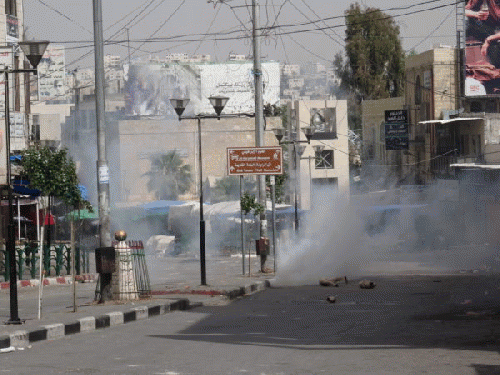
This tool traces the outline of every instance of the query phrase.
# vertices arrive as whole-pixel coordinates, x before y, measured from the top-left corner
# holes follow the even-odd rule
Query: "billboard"
[[[17,44],[19,41],[19,20],[14,16],[6,14],[6,43],[9,45],[13,44]]]
[[[239,148],[227,148],[227,167],[229,176],[238,175],[279,175],[283,173],[282,151],[282,147],[241,147]]]
[[[313,135],[311,139],[316,140],[322,140],[333,139],[337,138],[336,127],[336,108],[312,108],[310,111],[310,126],[314,131]]]
[[[202,98],[207,98],[213,95],[218,95],[225,96],[230,98],[224,110],[225,114],[250,113],[255,113],[254,84],[253,63],[247,62],[242,63],[232,63],[208,65],[201,65],[201,94]],[[280,96],[280,74],[279,63],[275,62],[262,63],[263,101],[264,104],[278,104]],[[214,111],[208,100],[204,100],[200,109],[200,113],[213,113]]]
[[[170,64],[136,64],[129,67],[125,87],[126,112],[128,115],[155,116],[175,115],[175,111],[171,106],[169,100],[174,97],[187,97],[191,100],[186,110],[185,115],[204,114],[214,114],[214,110],[207,98],[214,95],[223,95],[230,98],[224,110],[224,114],[251,113],[255,112],[254,103],[253,64],[248,62],[230,62],[219,64],[178,64],[174,63]],[[264,103],[275,104],[279,102],[280,75],[278,62],[266,62],[262,64],[263,78],[263,97]]]
[[[465,96],[475,96],[496,95],[500,94],[500,9],[495,0],[467,0],[465,7],[465,86]]]
[[[38,93],[40,101],[53,100],[63,100],[67,99],[67,89],[65,79],[65,50],[63,46],[49,45],[46,50],[38,66]]]

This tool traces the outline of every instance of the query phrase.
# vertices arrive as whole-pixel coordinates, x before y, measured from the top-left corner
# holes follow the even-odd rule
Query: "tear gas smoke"
[[[498,241],[491,227],[492,218],[488,213],[491,209],[480,196],[476,179],[469,179],[460,183],[456,181],[443,181],[427,186],[404,186],[383,191],[350,196],[349,200],[324,188],[313,190],[314,202],[313,209],[304,216],[300,223],[300,233],[286,240],[282,238],[278,251],[277,273],[273,285],[304,285],[317,284],[320,279],[344,276],[353,278],[371,275],[396,274],[429,274],[447,272],[475,272],[500,270],[500,262]]]

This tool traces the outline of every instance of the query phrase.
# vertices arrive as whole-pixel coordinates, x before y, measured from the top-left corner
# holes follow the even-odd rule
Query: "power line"
[[[180,4],[178,6],[162,24],[147,38],[149,39],[155,36],[170,20],[181,8],[184,4],[185,4],[186,0],[182,0]],[[143,42],[143,43],[138,46],[140,47],[134,48],[134,53],[133,51],[132,55],[146,43],[147,42]]]
[[[324,21],[313,21],[303,12],[291,1],[290,0],[290,4],[300,13],[308,20],[311,22],[314,22],[315,25],[321,22],[328,26]],[[341,42],[334,38],[324,30],[319,30],[330,39],[340,46],[344,48],[345,44]],[[303,1],[301,1],[307,5],[308,4]],[[334,30],[331,31],[335,32]],[[309,9],[311,9],[310,6]]]
[[[151,43],[178,41],[198,42],[199,40],[193,37],[204,37],[208,40],[225,41],[247,39],[248,35],[227,36],[236,33],[241,33],[241,30],[230,30],[232,31],[227,31],[208,33],[181,34],[173,36],[158,38],[131,40],[135,43],[140,43],[144,42]],[[411,12],[390,16],[385,16],[374,20],[370,20],[370,22],[415,14],[430,11],[455,5],[457,4],[457,1],[434,7],[416,10]],[[283,31],[276,32],[275,35],[286,35],[320,31],[323,30],[332,29],[346,26],[346,23],[323,27],[319,27],[312,29],[307,29]],[[345,16],[338,16],[334,17],[326,18],[320,20],[311,22],[287,25],[278,25],[260,28],[259,30],[268,30],[293,26],[300,26],[333,18],[345,18]],[[92,43],[89,41],[61,41],[55,43],[64,44]],[[427,3],[444,0],[431,0],[425,3]],[[209,36],[215,36],[211,39],[208,39]],[[125,41],[121,40],[117,42],[123,43]],[[190,37],[194,39],[182,39],[183,38],[188,38]],[[358,24],[362,24],[364,21],[360,21]],[[413,7],[414,5],[405,8]],[[390,8],[393,9],[400,9],[398,8]]]
[[[77,22],[58,10],[41,0],[36,0],[40,3],[59,15],[68,20],[76,25],[80,28],[89,33],[93,36],[93,32],[81,25]]]

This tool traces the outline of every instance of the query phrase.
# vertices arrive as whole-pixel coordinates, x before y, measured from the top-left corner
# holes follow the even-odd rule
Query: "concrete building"
[[[23,4],[23,0],[5,0],[0,2],[0,37],[4,42],[2,47],[0,47],[0,64],[13,69],[17,69],[30,68],[29,64],[25,59],[17,44],[23,39],[24,31]],[[28,144],[28,140],[29,128],[26,114],[29,110],[30,99],[29,90],[30,76],[26,73],[19,74],[9,74],[9,96],[11,119],[10,139],[11,141],[11,152],[16,153],[26,148]],[[5,152],[5,130],[0,130],[0,138],[3,143],[0,148],[0,182],[5,184],[6,172],[6,162],[7,156]],[[0,118],[5,118],[5,78],[3,73],[0,78]]]
[[[181,156],[185,164],[190,165],[193,179],[192,189],[186,198],[196,199],[199,192],[198,136],[196,120],[184,120],[180,122],[175,118],[158,120],[146,119],[119,121],[117,125],[117,146],[118,164],[110,172],[112,176],[120,176],[113,181],[119,184],[120,193],[119,200],[122,205],[135,205],[156,200],[155,191],[149,191],[147,187],[149,177],[144,175],[151,170],[152,159],[156,156],[170,152],[175,151]],[[226,148],[231,147],[255,147],[255,120],[251,118],[222,118],[221,120],[213,119],[202,120],[202,150],[204,182],[217,180],[227,176],[227,163]],[[278,144],[271,129],[279,126],[280,118],[266,118],[267,125],[264,137],[264,146],[274,146]]]
[[[197,63],[204,63],[211,62],[211,55],[207,54],[196,54],[192,56],[191,55],[190,62]]]
[[[372,190],[383,188],[386,183],[390,183],[398,180],[401,173],[401,151],[390,151],[386,150],[385,141],[385,110],[399,110],[404,108],[404,97],[397,97],[377,100],[367,100],[363,101],[361,106],[362,114],[361,120],[363,125],[362,132],[362,158],[363,162],[362,175],[363,180],[372,182]],[[375,180],[380,180],[376,184]]]
[[[188,54],[184,53],[170,53],[165,56],[165,61],[168,62],[188,62],[189,58]]]
[[[298,165],[298,180],[291,182],[297,184],[299,193],[300,207],[307,210],[315,203],[314,197],[320,190],[335,191],[348,197],[350,188],[348,127],[347,120],[347,100],[302,100],[294,102],[291,111],[291,122],[289,132],[293,138],[302,142],[296,145]],[[314,127],[314,134],[309,144],[305,143],[306,139],[303,130],[307,127]],[[289,145],[291,155],[293,159],[293,147]],[[290,171],[290,177],[294,179],[294,171]]]
[[[122,61],[121,56],[111,55],[110,56],[109,54],[104,56],[104,67],[105,71],[110,70],[120,70],[122,65]]]
[[[73,104],[68,103],[64,104],[49,104],[45,102],[40,102],[31,106],[31,123],[30,142],[36,144],[43,146],[59,147],[61,144],[61,138],[62,126],[66,119],[66,117],[70,115]]]
[[[246,61],[247,59],[246,55],[236,54],[230,54],[228,60],[229,61]]]
[[[283,75],[288,76],[299,76],[301,72],[301,66],[297,64],[283,64],[281,67],[282,73]]]

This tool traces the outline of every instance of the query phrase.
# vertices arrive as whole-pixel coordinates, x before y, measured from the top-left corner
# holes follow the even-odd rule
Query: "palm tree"
[[[165,154],[158,155],[152,158],[151,163],[151,171],[144,174],[150,177],[147,186],[149,191],[156,191],[156,198],[162,200],[177,200],[179,195],[185,193],[190,189],[192,181],[191,168],[189,165],[184,164],[181,158],[174,150]]]

